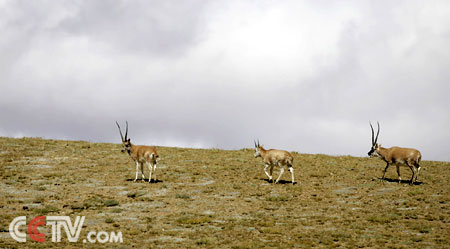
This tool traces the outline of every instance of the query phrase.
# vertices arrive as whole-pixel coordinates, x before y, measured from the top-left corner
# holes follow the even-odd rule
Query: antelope
[[[398,178],[399,183],[401,183],[400,170],[400,165],[405,165],[409,167],[412,172],[412,176],[410,180],[410,184],[412,184],[416,181],[420,171],[421,152],[416,149],[396,147],[386,148],[382,147],[380,143],[379,145],[377,142],[380,129],[379,123],[377,121],[378,129],[377,134],[374,140],[374,130],[371,123],[370,124],[372,132],[372,145],[371,150],[367,153],[371,157],[379,157],[387,163],[381,180],[384,180],[385,176],[387,170],[391,164],[395,164],[397,170]]]
[[[271,149],[267,150],[260,145],[258,140],[257,144],[254,140],[255,147],[255,151],[254,158],[261,157],[263,159],[265,166],[264,170],[266,175],[269,177],[269,182],[273,181],[272,180],[272,175],[274,166],[277,165],[280,167],[280,172],[279,176],[275,182],[278,183],[280,179],[284,172],[284,165],[287,165],[288,169],[291,173],[292,180],[292,184],[295,184],[294,177],[294,170],[292,166],[293,162],[293,156],[289,152],[282,150]],[[270,175],[267,170],[268,169],[270,170]]]
[[[159,156],[155,148],[150,146],[134,145],[130,142],[130,138],[127,138],[128,130],[128,123],[126,120],[126,130],[125,137],[123,137],[120,127],[116,120],[117,127],[118,126],[122,141],[122,148],[121,153],[126,151],[136,164],[136,176],[134,181],[136,182],[138,177],[139,170],[139,166],[141,166],[142,181],[145,181],[144,170],[144,163],[148,164],[149,172],[149,178],[148,182],[151,183],[152,173],[152,167],[153,169],[155,178],[155,182],[157,182],[156,177],[156,168],[157,160],[159,160]]]

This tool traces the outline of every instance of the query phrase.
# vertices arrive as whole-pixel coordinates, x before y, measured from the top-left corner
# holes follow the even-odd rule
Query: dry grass
[[[202,248],[307,248],[314,247],[331,248],[335,247],[348,248],[360,247],[385,248],[450,248],[450,200],[449,187],[450,163],[424,161],[418,185],[397,184],[395,167],[388,171],[388,181],[379,181],[384,165],[379,159],[360,158],[347,156],[338,157],[294,153],[297,185],[290,185],[290,173],[284,174],[282,184],[269,184],[266,179],[261,158],[253,159],[253,150],[245,149],[234,151],[157,147],[161,158],[157,174],[159,181],[155,183],[133,182],[135,167],[127,155],[120,152],[120,144],[103,144],[78,141],[60,141],[31,138],[16,139],[0,138],[0,247],[55,247],[48,236],[46,243],[37,243],[28,238],[25,244],[16,243],[9,235],[8,226],[14,217],[24,215],[30,218],[40,215],[69,215],[73,218],[79,214],[87,217],[78,243],[68,243],[64,236],[60,246],[97,248],[101,247]],[[91,230],[119,231],[123,233],[124,244],[82,244],[82,240]],[[409,169],[402,168],[403,179],[410,177]]]

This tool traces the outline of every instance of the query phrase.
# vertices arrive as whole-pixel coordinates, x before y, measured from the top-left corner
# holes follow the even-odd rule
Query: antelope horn
[[[122,141],[125,141],[123,137],[123,134],[122,134],[120,126],[116,120],[117,127],[118,126]]]
[[[378,129],[377,134],[375,138],[374,144],[378,143],[377,142],[380,130],[379,122],[377,120]]]
[[[372,145],[374,145],[374,131],[371,123],[369,122],[371,128],[372,136]]]
[[[128,128],[128,123],[126,120],[126,129],[125,140],[127,140]]]

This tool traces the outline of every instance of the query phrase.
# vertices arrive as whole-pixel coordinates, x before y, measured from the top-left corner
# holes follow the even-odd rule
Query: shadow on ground
[[[377,178],[381,181],[394,182],[398,183],[399,182],[398,179],[388,178],[383,178],[385,179],[379,178]],[[402,184],[410,184],[410,180],[406,180],[402,179],[400,182]],[[424,182],[417,181],[412,185],[422,185],[423,183]]]
[[[280,179],[278,183],[276,183],[277,184],[292,184],[292,181],[289,181]],[[267,178],[261,178],[259,179],[265,181],[269,183],[274,183],[275,185],[275,181],[276,180],[270,180]],[[296,182],[294,182],[294,185],[298,183]]]
[[[159,179],[154,180],[156,179],[152,179],[150,183],[161,183],[164,181]],[[149,179],[148,178],[144,178],[144,181],[143,181],[140,179],[136,180],[136,183],[143,182],[149,183],[148,182]],[[134,182],[135,180],[136,179],[129,178],[125,180],[129,182]]]

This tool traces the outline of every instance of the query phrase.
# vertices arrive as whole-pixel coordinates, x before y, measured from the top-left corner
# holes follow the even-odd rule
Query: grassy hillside
[[[127,154],[120,152],[121,144],[90,143],[81,141],[60,141],[31,138],[16,139],[0,137],[0,247],[55,247],[49,236],[50,226],[42,226],[47,236],[45,243],[34,242],[29,237],[24,245],[16,242],[8,235],[9,223],[17,216],[27,216],[27,225],[31,218],[41,215],[69,215],[73,221],[76,215],[87,216],[78,243],[69,243],[64,235],[60,246],[96,248],[100,247],[205,248],[287,248],[291,247],[306,248],[317,246],[325,248],[342,247],[422,248],[450,248],[450,163],[424,161],[418,184],[412,186],[395,182],[396,176],[395,167],[391,167],[387,174],[388,181],[379,182],[385,164],[381,160],[346,156],[338,157],[294,153],[294,166],[297,185],[290,185],[290,173],[286,171],[281,184],[271,184],[267,182],[261,158],[253,158],[253,150],[245,149],[234,151],[157,147],[161,159],[157,170],[158,182],[150,184],[146,182],[133,182],[135,175],[135,166]],[[120,244],[109,243],[81,244],[91,230],[100,231],[122,231],[124,243]],[[411,176],[409,169],[402,168],[403,180]],[[279,171],[275,169],[274,178],[278,176]],[[147,167],[144,174],[148,177]]]

